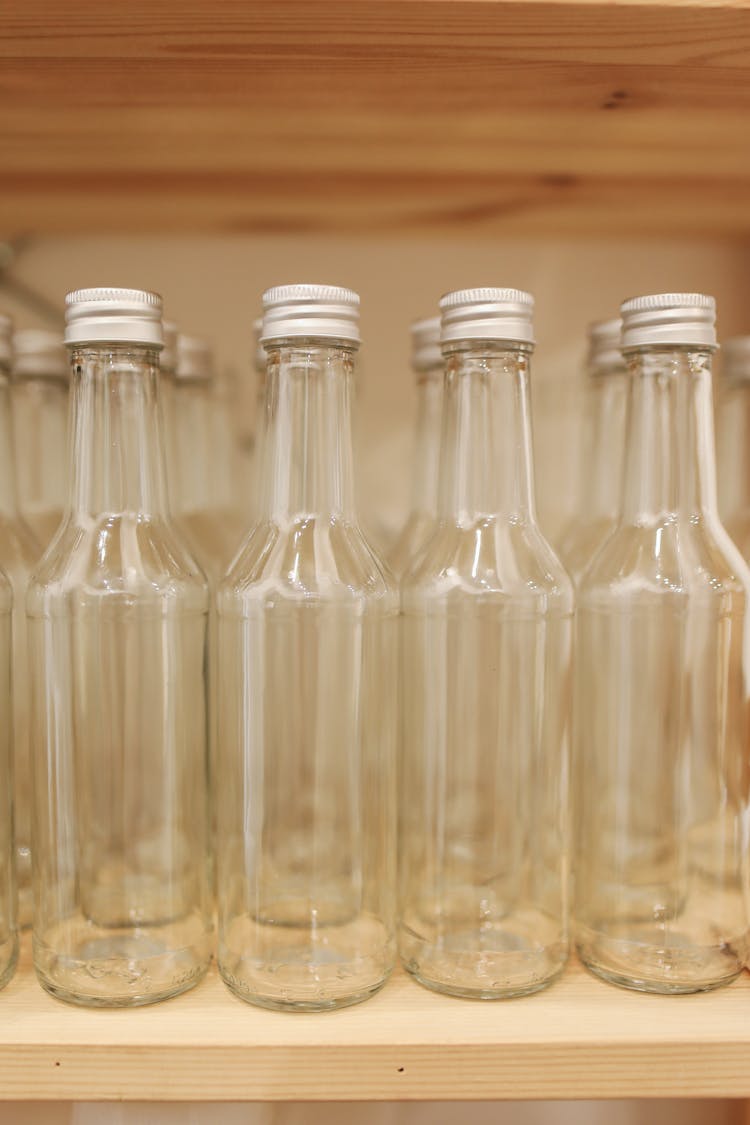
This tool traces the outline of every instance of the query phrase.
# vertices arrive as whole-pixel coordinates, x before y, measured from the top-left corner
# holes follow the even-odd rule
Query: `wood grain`
[[[7,1100],[351,1100],[750,1096],[750,979],[744,978],[718,993],[682,998],[659,998],[625,992],[597,982],[575,966],[549,991],[523,1000],[488,1004],[442,998],[424,990],[399,973],[377,997],[358,1007],[318,1016],[275,1014],[251,1007],[231,996],[213,972],[194,992],[151,1008],[128,1011],[91,1011],[64,1006],[42,992],[26,962],[0,998],[0,1098]]]
[[[30,0],[0,13],[0,237],[26,231],[55,232],[160,230],[391,231],[455,230],[460,233],[641,231],[746,235],[750,216],[750,4],[657,0],[647,3],[545,0],[279,0],[274,3],[142,0],[101,5],[95,0],[73,0],[62,9],[48,0]]]

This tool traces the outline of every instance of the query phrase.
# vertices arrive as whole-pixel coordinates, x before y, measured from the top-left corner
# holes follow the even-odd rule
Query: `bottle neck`
[[[212,510],[215,505],[211,484],[211,469],[214,459],[222,457],[224,451],[211,446],[213,401],[212,387],[209,379],[192,379],[171,377],[169,382],[168,407],[168,424],[173,430],[171,445],[172,462],[170,466],[173,510],[178,517],[192,512]]]
[[[58,513],[64,508],[67,498],[67,483],[65,471],[67,465],[68,401],[68,379],[27,375],[12,382],[11,395],[15,446],[22,455],[15,466],[20,510],[24,515],[48,512]]]
[[[14,433],[11,414],[10,381],[8,372],[0,365],[0,514],[12,520],[18,516],[14,448]]]
[[[622,499],[622,484],[625,420],[628,382],[626,368],[618,367],[589,377],[586,392],[586,411],[583,450],[583,479],[581,509],[582,518],[587,522],[602,519],[613,520],[619,515]]]
[[[719,477],[725,514],[731,518],[750,513],[750,379],[730,383],[723,387],[718,401],[720,445],[718,450],[719,464]]]
[[[711,352],[683,348],[635,351],[627,357],[629,380],[623,501],[623,523],[654,524],[672,516],[687,518],[717,514],[711,373]]]
[[[440,517],[462,524],[470,524],[487,517],[498,516],[521,522],[535,521],[529,386],[529,348],[491,342],[473,342],[454,346],[447,355],[440,482]]]
[[[354,498],[351,419],[354,349],[338,341],[326,342],[288,339],[269,346],[265,401],[265,421],[262,451],[261,515],[281,523],[312,517],[335,518],[354,522],[356,518]]]
[[[70,508],[73,516],[136,515],[152,518],[168,515],[159,398],[159,371],[157,350],[131,345],[108,345],[104,348],[86,345],[72,349],[72,396],[70,458],[71,490]]]
[[[414,476],[412,502],[412,512],[434,518],[438,514],[438,495],[444,372],[442,364],[417,373],[417,397],[418,403],[414,463]]]

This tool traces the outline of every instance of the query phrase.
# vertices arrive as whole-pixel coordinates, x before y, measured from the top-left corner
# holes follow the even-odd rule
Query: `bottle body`
[[[0,571],[0,710],[2,717],[0,724],[0,988],[6,984],[13,974],[18,957],[16,855],[13,826],[12,699],[11,679],[12,635],[12,590],[9,580]]]
[[[198,982],[211,958],[207,876],[207,734],[205,664],[208,599],[205,581],[170,525],[164,492],[156,352],[123,348],[82,348],[74,352],[72,498],[63,527],[34,574],[28,598],[33,697],[35,887],[34,960],[43,987],[64,1000],[95,1006],[140,1005],[174,995]]]
[[[268,373],[262,514],[218,592],[219,728],[217,843],[220,930],[218,964],[228,986],[243,998],[268,1008],[319,1011],[361,1001],[381,987],[391,970],[395,954],[395,748],[397,665],[397,594],[361,534],[351,503],[350,399],[352,355],[347,347],[289,342],[271,350]]]
[[[701,991],[729,982],[741,971],[748,931],[743,891],[743,811],[746,799],[747,675],[745,648],[748,572],[716,516],[711,407],[710,355],[678,350],[631,355],[624,511],[617,528],[582,580],[577,615],[576,730],[576,938],[579,955],[587,966],[610,981],[640,990],[669,993]]]
[[[570,669],[573,602],[570,580],[534,523],[526,353],[488,342],[450,356],[447,365],[440,527],[403,584],[403,738],[400,787],[401,897],[400,953],[405,966],[422,984],[452,995],[490,999],[527,994],[545,986],[562,971],[568,952],[566,887]]]

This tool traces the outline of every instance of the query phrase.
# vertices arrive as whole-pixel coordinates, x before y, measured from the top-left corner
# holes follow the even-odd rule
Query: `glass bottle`
[[[12,326],[9,318],[3,316],[0,320],[0,568],[10,581],[12,589],[12,749],[14,827],[16,875],[18,887],[18,921],[24,928],[31,923],[32,905],[31,870],[31,827],[30,823],[31,779],[29,732],[30,717],[27,631],[24,605],[31,570],[40,558],[42,550],[19,512],[15,471],[14,439],[11,400],[11,382]]]
[[[616,525],[620,510],[624,453],[625,411],[627,392],[627,374],[625,364],[619,349],[621,321],[617,318],[592,324],[589,329],[589,345],[581,473],[582,485],[577,514],[570,522],[559,544],[560,555],[569,573],[577,583],[591,560]]]
[[[42,985],[52,994],[78,1004],[104,1007],[140,1005],[175,995],[193,986],[205,974],[210,958],[210,920],[207,889],[207,761],[205,659],[208,598],[206,583],[171,523],[166,495],[159,395],[159,352],[162,341],[160,297],[130,289],[89,289],[67,295],[65,337],[72,363],[71,489],[63,527],[34,573],[28,597],[33,694],[34,814],[34,963]]]
[[[717,405],[717,425],[719,460],[718,466],[719,482],[720,512],[730,536],[738,546],[746,561],[750,561],[750,336],[729,338],[722,345],[722,376]]]
[[[398,576],[404,574],[436,529],[437,523],[442,401],[443,397],[444,366],[440,345],[440,317],[436,317],[414,322],[411,327],[412,343],[412,365],[417,377],[418,410],[413,468],[414,473],[411,511],[390,556],[391,569]]]
[[[11,668],[12,652],[12,617],[13,591],[9,578],[0,570],[0,987],[4,986],[13,974],[18,957],[16,863],[13,824],[13,785],[12,744],[13,738]],[[9,317],[0,313],[0,372],[7,372],[11,359],[11,322]]]
[[[43,549],[50,542],[61,523],[67,495],[67,463],[69,365],[60,333],[40,329],[17,330],[13,337],[13,364],[11,388],[11,402],[13,419],[16,475],[20,513]]]
[[[209,345],[201,339],[180,334],[177,340],[177,361],[170,406],[174,447],[173,488],[176,519],[186,536],[195,556],[214,585],[222,578],[240,542],[246,523],[234,507],[233,434],[225,432],[217,405],[214,383],[213,360]]]
[[[533,301],[528,294],[512,289],[482,289],[453,292],[442,299],[442,348],[446,360],[438,531],[402,583],[403,643],[403,739],[400,790],[400,953],[406,969],[428,987],[451,995],[487,999],[524,995],[546,986],[562,971],[568,954],[566,891],[570,674],[573,594],[570,580],[537,526],[534,500],[529,389]]]
[[[274,1009],[321,1010],[356,1003],[378,990],[391,972],[395,955],[395,761],[398,599],[394,586],[361,533],[353,498],[351,407],[354,360],[359,341],[359,297],[346,288],[291,284],[265,292],[263,341],[268,353],[262,497],[258,519],[219,591],[219,729],[218,828],[219,968],[228,986],[243,999]]]
[[[577,614],[576,825],[576,943],[581,960],[597,975],[628,988],[659,993],[689,993],[725,985],[740,973],[749,931],[742,886],[746,834],[749,671],[745,654],[749,573],[717,516],[712,415],[711,362],[716,343],[714,299],[697,294],[666,294],[633,299],[624,303],[622,346],[629,372],[625,480],[619,524],[581,581]]]

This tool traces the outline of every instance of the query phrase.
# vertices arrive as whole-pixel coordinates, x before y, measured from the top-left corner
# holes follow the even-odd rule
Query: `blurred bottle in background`
[[[46,548],[60,525],[67,499],[69,364],[60,333],[41,329],[16,330],[13,337],[13,364],[11,389],[16,475],[20,513],[42,547]]]
[[[446,363],[439,526],[402,583],[403,741],[400,780],[400,953],[405,966],[423,985],[448,994],[487,1000],[530,993],[546,986],[561,973],[568,956],[566,881],[568,842],[567,796],[573,585],[538,527],[535,511],[528,370],[533,349],[533,298],[517,289],[478,289],[451,293],[442,299],[442,348]]]
[[[200,980],[210,961],[210,917],[208,907],[206,672],[207,586],[170,519],[165,485],[158,353],[162,346],[161,299],[150,292],[106,288],[69,293],[66,303],[66,342],[70,349],[73,380],[69,501],[63,526],[33,574],[28,596],[33,705],[31,709],[34,757],[34,963],[42,985],[54,995],[75,1003],[102,1007],[146,1004],[182,992]]]
[[[580,475],[582,485],[576,513],[571,519],[558,544],[563,562],[576,583],[617,522],[621,503],[627,392],[627,372],[620,348],[621,322],[618,318],[592,324],[589,329],[589,344],[584,409],[585,413]]]
[[[437,524],[444,371],[444,366],[440,343],[440,317],[435,317],[414,322],[411,327],[412,353],[412,368],[416,375],[418,405],[415,442],[412,463],[412,493],[410,514],[388,559],[396,577],[402,576],[435,531]]]
[[[729,533],[740,549],[746,561],[750,561],[750,336],[730,338],[721,344],[721,377],[717,391],[717,435],[719,500],[721,516]]]
[[[716,343],[714,299],[698,294],[663,294],[636,298],[622,304],[622,348],[628,367],[628,407],[623,499],[619,523],[584,574],[579,590],[576,651],[575,865],[577,949],[585,965],[606,980],[638,990],[667,993],[697,992],[727,984],[740,973],[747,947],[748,921],[743,888],[746,853],[748,710],[750,679],[746,638],[750,572],[718,519],[716,497],[711,368]]]
[[[12,324],[8,317],[0,316],[0,566],[10,581],[13,593],[12,638],[13,733],[12,742],[16,868],[18,887],[18,915],[21,926],[30,925],[32,910],[31,869],[31,791],[29,687],[25,602],[30,573],[42,555],[42,548],[20,514],[15,469],[16,458],[11,400]]]
[[[228,986],[242,998],[266,1007],[301,1011],[334,1008],[366,999],[386,982],[395,958],[395,757],[398,642],[398,594],[362,534],[355,505],[351,421],[355,354],[359,344],[359,297],[345,288],[292,284],[269,290],[264,297],[263,339],[268,355],[261,495],[257,520],[218,592],[219,648],[218,832],[219,968]]]

